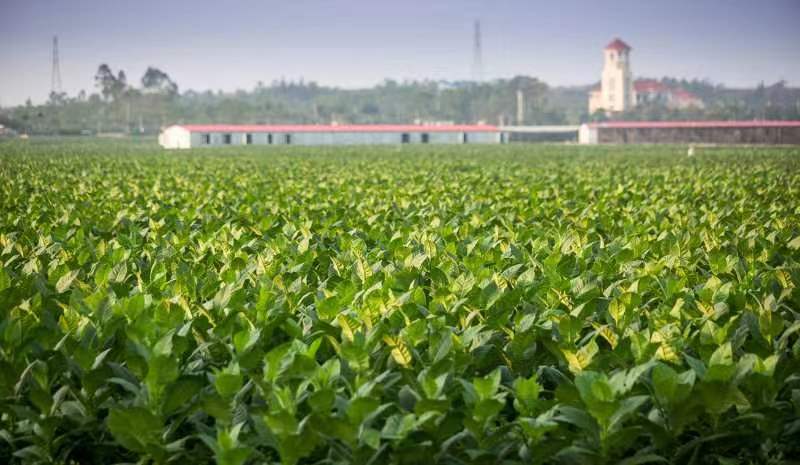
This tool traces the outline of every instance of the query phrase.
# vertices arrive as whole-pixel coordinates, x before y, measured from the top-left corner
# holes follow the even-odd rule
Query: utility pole
[[[60,69],[60,62],[58,44],[58,36],[54,36],[52,46],[52,58],[51,81],[51,93],[62,93],[62,85]]]
[[[482,42],[480,21],[476,20],[474,24],[473,47],[472,79],[476,82],[481,82],[483,78]]]
[[[129,135],[132,131],[131,130],[131,97],[127,95],[126,101],[127,99],[126,106],[126,131]]]

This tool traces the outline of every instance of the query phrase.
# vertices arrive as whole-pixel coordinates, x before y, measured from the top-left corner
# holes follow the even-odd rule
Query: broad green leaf
[[[484,377],[474,378],[472,383],[479,399],[489,399],[495,395],[500,385],[501,377],[501,373],[499,369],[496,369]]]
[[[678,374],[671,368],[667,365],[658,362],[653,368],[651,373],[653,386],[656,395],[660,402],[667,404],[674,402],[676,395],[676,391],[678,383]]]
[[[124,408],[112,409],[109,414],[107,421],[109,430],[117,441],[126,448],[134,452],[147,453],[151,446],[160,444],[160,437],[162,429],[162,425],[156,416],[145,409],[138,407],[132,407],[130,408]]]
[[[514,381],[515,408],[521,413],[525,415],[532,415],[539,401],[539,396],[541,389],[541,387],[534,376],[528,379],[519,378]]]
[[[216,391],[224,398],[230,398],[236,395],[242,387],[244,379],[240,371],[238,364],[233,363],[215,374],[214,384]]]

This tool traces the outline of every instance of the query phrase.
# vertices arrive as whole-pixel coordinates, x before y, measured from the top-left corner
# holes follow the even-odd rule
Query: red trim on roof
[[[635,92],[641,94],[654,94],[658,93],[669,94],[670,97],[676,100],[687,101],[701,100],[696,95],[682,88],[672,88],[656,80],[650,79],[642,79],[640,80],[636,80],[633,85]]]
[[[664,92],[669,90],[669,88],[660,82],[652,79],[642,79],[640,80],[636,80],[633,85],[634,89],[637,93],[647,93]]]
[[[497,127],[489,125],[360,125],[239,125],[217,124],[180,124],[175,126],[181,127],[193,132],[264,132],[287,133],[314,132],[500,132]]]
[[[688,101],[693,100],[699,100],[699,98],[694,94],[690,92],[683,89],[677,89],[672,91],[673,98],[680,100]]]
[[[613,41],[608,44],[605,48],[607,50],[611,50],[624,51],[631,50],[630,46],[619,38],[615,38]]]
[[[614,121],[594,123],[589,123],[589,127],[596,128],[629,129],[653,129],[662,128],[666,129],[679,128],[770,128],[793,127],[800,127],[800,121],[784,121],[755,120],[751,121]]]

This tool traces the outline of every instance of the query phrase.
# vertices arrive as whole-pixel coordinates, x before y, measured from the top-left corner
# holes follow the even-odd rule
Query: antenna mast
[[[51,83],[51,93],[62,93],[62,85],[60,69],[60,65],[58,45],[58,37],[54,35],[53,39],[52,60]]]
[[[483,79],[482,45],[480,21],[476,20],[474,24],[473,56],[472,75],[473,82],[481,82]]]

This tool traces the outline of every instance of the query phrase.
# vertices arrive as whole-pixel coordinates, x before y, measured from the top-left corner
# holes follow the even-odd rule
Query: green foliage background
[[[162,127],[176,123],[294,123],[411,123],[415,121],[448,121],[458,123],[516,124],[517,92],[521,91],[524,97],[523,125],[577,124],[591,120],[606,119],[604,115],[589,115],[587,104],[591,85],[567,87],[551,86],[535,77],[521,76],[484,82],[386,81],[371,87],[360,89],[343,89],[306,82],[277,81],[234,92],[188,90],[178,93],[177,84],[159,69],[149,69],[139,84],[118,80],[112,71],[100,67],[96,92],[82,92],[77,95],[51,94],[47,102],[0,109],[0,123],[21,132],[44,135],[94,133],[157,134]],[[734,89],[698,80],[662,78],[660,82],[666,86],[692,92],[704,102],[705,109],[671,109],[660,103],[641,105],[615,118],[635,120],[750,120],[755,119],[800,120],[800,88],[788,86],[784,81],[752,88]]]
[[[800,456],[800,173],[800,150],[785,148],[702,148],[690,159],[682,147],[574,147],[558,146],[323,148],[251,148],[166,152],[149,145],[34,143],[0,143],[0,460],[4,463],[459,463],[778,463]]]

